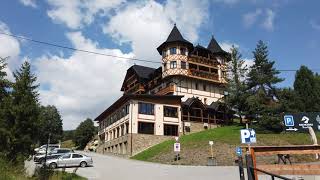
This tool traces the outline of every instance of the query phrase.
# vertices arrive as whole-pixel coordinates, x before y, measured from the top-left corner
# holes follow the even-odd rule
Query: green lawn
[[[224,153],[233,153],[236,146],[241,146],[240,141],[240,130],[244,127],[234,125],[236,126],[227,126],[208,130],[180,137],[180,141],[182,150],[180,150],[190,153],[185,155],[185,158],[192,158],[193,154],[192,152],[199,154],[208,154],[209,145],[208,144],[209,141],[214,141],[215,148],[223,147],[229,149]],[[280,134],[257,134],[257,145],[292,145],[307,144],[311,144],[310,136],[306,133],[282,133]],[[157,162],[163,163],[167,163],[168,158],[166,156],[167,153],[170,158],[175,154],[172,153],[174,140],[169,140],[152,147],[132,157],[132,159]],[[192,162],[186,162],[186,164],[194,163]],[[319,134],[316,136],[320,137]]]

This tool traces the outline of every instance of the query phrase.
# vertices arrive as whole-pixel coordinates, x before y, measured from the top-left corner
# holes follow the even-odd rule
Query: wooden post
[[[312,127],[308,127],[309,132],[311,139],[313,143],[313,145],[318,145],[317,140],[316,134],[315,133]],[[319,159],[319,154],[317,153],[315,157],[317,158],[315,159]]]

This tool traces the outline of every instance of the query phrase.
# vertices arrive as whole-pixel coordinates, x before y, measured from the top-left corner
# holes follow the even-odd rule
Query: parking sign
[[[174,152],[180,152],[180,143],[174,143]]]
[[[254,130],[252,129],[242,129],[240,130],[241,138],[241,143],[247,144],[256,143],[256,134]]]
[[[292,115],[286,115],[285,114],[284,119],[285,126],[291,127],[294,126],[294,119]]]

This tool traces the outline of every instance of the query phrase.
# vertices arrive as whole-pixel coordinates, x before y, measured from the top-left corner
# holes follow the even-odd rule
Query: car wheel
[[[85,167],[87,166],[87,163],[83,161],[80,163],[80,167],[84,168]]]
[[[57,164],[55,163],[50,163],[49,167],[52,169],[53,169],[57,168]]]

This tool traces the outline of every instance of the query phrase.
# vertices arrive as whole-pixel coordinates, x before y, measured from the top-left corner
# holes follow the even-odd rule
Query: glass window
[[[164,58],[167,54],[166,55],[166,50],[164,50],[162,51],[162,55]]]
[[[182,55],[186,55],[186,48],[180,48],[180,54]]]
[[[178,117],[178,111],[177,107],[164,106],[164,116],[167,117]]]
[[[176,48],[174,47],[172,48],[170,48],[170,54],[176,54]]]
[[[73,153],[72,158],[82,158],[83,156],[79,154],[74,154]]]
[[[154,123],[140,122],[138,122],[138,133],[143,134],[154,134]]]
[[[167,136],[178,136],[178,125],[174,125],[164,124],[164,135]]]
[[[186,62],[182,61],[181,62],[181,69],[186,69]]]
[[[166,70],[167,66],[167,65],[166,61],[163,65],[164,66],[164,70]]]
[[[206,85],[204,83],[203,87],[203,91],[206,91],[207,89]]]
[[[195,89],[198,90],[199,86],[198,88],[198,83],[195,83]]]
[[[154,104],[148,103],[143,103],[139,102],[138,107],[139,114],[141,114],[154,115]]]
[[[66,159],[70,158],[71,154],[65,154],[61,156],[63,158],[61,159]]]
[[[170,65],[171,70],[172,68],[176,68],[177,66],[177,62],[176,61],[172,61],[171,60]]]

